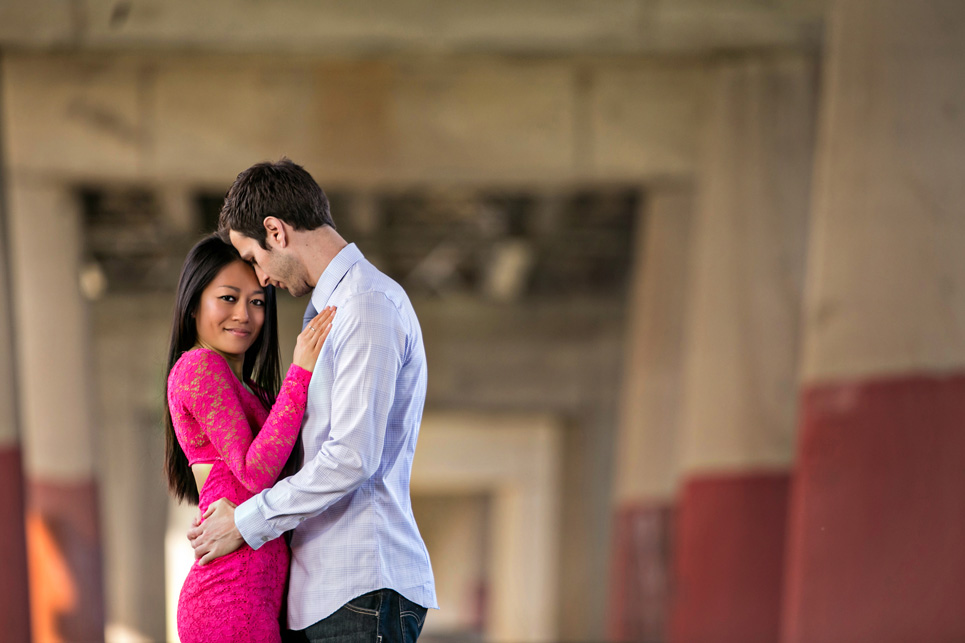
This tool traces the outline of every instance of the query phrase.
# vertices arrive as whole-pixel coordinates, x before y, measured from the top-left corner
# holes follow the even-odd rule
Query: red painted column
[[[833,3],[818,151],[809,257],[798,458],[791,504],[783,641],[787,643],[965,641],[965,356],[965,193],[961,173],[965,158],[965,4],[945,1],[851,0]]]
[[[96,462],[90,339],[86,306],[79,289],[80,218],[75,199],[69,190],[25,173],[11,172],[8,184],[10,197],[11,272],[16,313],[18,385],[23,429],[24,459],[27,482],[27,535],[33,639],[39,643],[103,640],[105,635],[103,578],[95,469]]]
[[[0,517],[0,545],[7,554],[4,572],[0,577],[0,621],[3,625],[5,636],[10,636],[9,640],[30,641],[30,625],[29,592],[25,535],[23,486],[20,450],[15,442],[0,443]]]
[[[689,188],[658,187],[649,192],[645,209],[638,223],[626,366],[623,385],[614,498],[615,509],[608,622],[608,633],[610,640],[643,641],[666,641],[671,590],[671,550],[674,513],[673,498],[677,481],[676,458],[676,437],[678,433],[685,313],[694,201]]]
[[[799,316],[802,298],[816,91],[816,69],[811,59],[794,55],[728,61],[716,67],[699,181],[691,296],[688,306],[687,353],[683,391],[680,458],[682,475],[675,540],[674,600],[671,623],[672,642],[773,642],[779,639],[789,473],[792,456],[798,382]]]

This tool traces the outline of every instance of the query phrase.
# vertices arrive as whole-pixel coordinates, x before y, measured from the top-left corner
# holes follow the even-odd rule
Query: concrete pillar
[[[111,508],[102,515],[107,638],[109,643],[176,640],[167,637],[165,615],[165,533],[168,511],[168,495],[163,473],[164,445],[160,424],[163,411],[161,381],[171,321],[172,297],[143,294],[141,296],[107,297],[92,306],[92,321],[97,351],[94,361],[98,384],[98,431],[101,436],[98,461],[107,464],[99,470],[100,494],[104,506]],[[185,526],[177,535],[188,546]],[[196,514],[197,507],[185,505],[192,519]]]
[[[615,512],[611,570],[608,634],[611,640],[666,641],[670,595],[671,543],[674,511],[673,500],[677,482],[676,438],[678,434],[684,348],[683,339],[693,208],[692,192],[684,187],[651,190],[637,226],[634,269],[631,285],[627,362],[625,367],[616,455]]]
[[[699,186],[684,384],[681,460],[683,483],[679,501],[675,543],[675,595],[670,636],[673,641],[776,641],[779,629],[789,471],[792,456],[798,370],[799,318],[802,294],[812,156],[816,71],[814,62],[803,55],[722,62],[716,71]]]
[[[96,497],[92,379],[87,312],[79,290],[78,278],[81,237],[78,207],[68,190],[13,173],[9,182],[12,264],[18,339],[18,370],[24,434],[24,457],[28,483],[28,542],[34,641],[92,641],[104,638],[104,617],[100,541]]]
[[[25,527],[23,470],[19,434],[19,421],[17,408],[16,381],[12,318],[12,301],[9,274],[9,236],[2,161],[0,164],[0,312],[0,403],[0,552],[4,552],[5,568],[0,577],[0,630],[6,640],[25,641],[30,640],[30,620]],[[2,139],[0,139],[0,154],[2,154]]]
[[[851,0],[833,3],[818,149],[808,265],[798,461],[790,512],[784,642],[965,640],[965,556],[965,337],[965,186],[960,175],[965,162],[965,5],[953,0]]]

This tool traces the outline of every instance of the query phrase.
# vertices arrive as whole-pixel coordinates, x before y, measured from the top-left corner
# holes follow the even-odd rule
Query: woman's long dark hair
[[[181,355],[196,346],[197,338],[195,314],[198,308],[202,292],[226,266],[242,259],[233,246],[225,242],[215,233],[199,241],[188,253],[178,283],[165,379],[165,422],[166,444],[165,469],[170,489],[179,501],[187,500],[191,504],[199,504],[199,491],[186,456],[176,437],[167,400],[167,378]],[[252,389],[266,409],[270,411],[281,383],[277,322],[276,298],[273,286],[265,287],[265,319],[260,333],[245,354],[242,371],[243,379],[253,385]]]

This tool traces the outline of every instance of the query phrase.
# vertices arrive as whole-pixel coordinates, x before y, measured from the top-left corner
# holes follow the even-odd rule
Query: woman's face
[[[195,316],[197,334],[200,344],[230,356],[241,357],[256,340],[264,324],[266,299],[263,287],[259,284],[251,267],[239,259],[224,267],[202,293]]]

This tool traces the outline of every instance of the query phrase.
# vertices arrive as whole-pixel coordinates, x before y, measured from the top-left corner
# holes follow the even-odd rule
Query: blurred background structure
[[[171,602],[192,559],[183,534],[193,511],[170,502],[162,477],[163,361],[177,275],[187,248],[215,223],[222,195],[238,171],[286,155],[307,168],[328,192],[339,231],[408,290],[424,328],[430,368],[428,402],[413,477],[413,505],[433,560],[442,611],[429,613],[426,641],[883,642],[965,640],[965,183],[965,4],[957,0],[374,0],[310,2],[143,0],[0,0],[0,547],[8,563],[0,581],[0,639],[12,641],[173,641]],[[283,350],[289,355],[305,303],[282,295]]]

